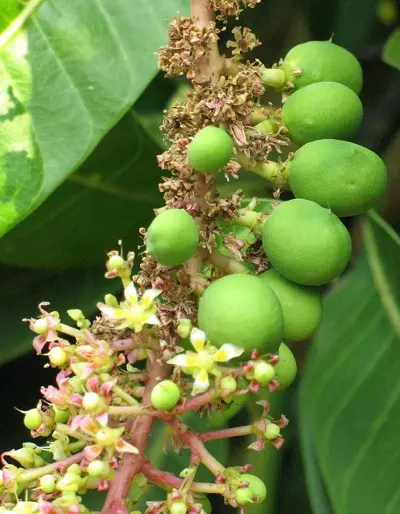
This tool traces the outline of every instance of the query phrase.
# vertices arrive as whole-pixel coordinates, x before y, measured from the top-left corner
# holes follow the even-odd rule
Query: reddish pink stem
[[[202,433],[198,434],[202,441],[208,441],[212,440],[228,438],[244,436],[251,435],[253,432],[253,425],[248,425],[246,426],[224,429]]]
[[[204,406],[212,402],[216,397],[216,393],[213,391],[209,391],[205,393],[185,402],[185,403],[175,409],[176,414],[179,415],[189,411],[196,410],[203,406]]]
[[[154,416],[142,415],[136,418],[132,425],[130,432],[132,441],[139,450],[139,455],[125,454],[122,459],[118,470],[108,492],[106,500],[102,510],[102,514],[128,514],[125,500],[131,484],[134,477],[141,469],[145,460],[144,452],[147,441],[153,422]],[[146,382],[143,404],[150,404],[150,399],[151,391],[158,382],[166,377],[168,373],[167,367],[154,357],[150,365],[147,383]]]
[[[199,435],[180,422],[176,419],[167,421],[176,432],[182,443],[183,443],[189,448],[192,454],[192,458],[199,460],[216,476],[224,472],[224,466],[207,450],[199,436]]]

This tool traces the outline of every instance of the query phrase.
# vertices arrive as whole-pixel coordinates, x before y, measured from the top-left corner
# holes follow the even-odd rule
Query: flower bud
[[[51,364],[56,367],[60,367],[64,366],[67,362],[68,360],[68,356],[64,349],[58,346],[56,346],[51,349],[48,354],[48,357]]]
[[[58,480],[56,484],[56,488],[60,491],[65,492],[77,492],[80,487],[82,480],[80,476],[74,473],[67,472],[63,477]]]
[[[105,304],[108,306],[114,307],[118,307],[118,302],[117,298],[113,295],[112,294],[109,294],[105,295]]]
[[[190,319],[184,318],[182,318],[178,320],[178,324],[176,330],[177,334],[183,339],[184,339],[188,338],[192,329],[192,324]]]
[[[274,367],[270,364],[261,360],[256,362],[254,369],[254,379],[262,385],[266,385],[269,382],[274,379],[276,373]]]
[[[237,383],[235,379],[231,376],[226,376],[221,379],[220,383],[220,387],[225,394],[229,394],[235,392],[237,389]]]
[[[123,268],[125,263],[124,259],[119,255],[111,255],[106,264],[106,266],[109,271],[114,270],[119,270]]]
[[[33,331],[38,334],[40,335],[46,333],[48,330],[48,322],[46,318],[40,318],[36,320],[33,325]]]
[[[280,436],[280,427],[277,425],[273,423],[268,423],[266,427],[266,429],[264,433],[264,437],[268,440],[272,440],[275,439]]]
[[[94,411],[100,406],[101,402],[101,398],[97,393],[93,392],[89,392],[84,395],[82,402],[82,407],[89,412]]]
[[[88,474],[93,477],[103,477],[107,475],[110,471],[110,467],[108,463],[97,459],[92,461],[88,464],[87,471]]]
[[[49,494],[53,492],[55,488],[56,484],[55,476],[48,474],[43,476],[40,479],[39,486],[42,491],[47,494]]]
[[[187,508],[186,504],[182,501],[175,501],[177,502],[173,502],[170,507],[170,514],[186,514],[187,512]]]
[[[40,411],[36,408],[32,409],[31,409],[25,413],[24,420],[24,425],[30,430],[37,430],[40,426],[42,423],[42,416]]]

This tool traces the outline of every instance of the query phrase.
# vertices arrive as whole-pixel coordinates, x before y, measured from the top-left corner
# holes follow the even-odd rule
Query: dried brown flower
[[[206,27],[200,28],[194,23],[191,18],[185,17],[175,16],[170,24],[168,32],[169,39],[168,44],[160,48],[158,55],[158,67],[165,72],[167,76],[172,76],[187,75],[188,78],[193,78],[193,75],[196,61],[205,54],[210,43],[218,41],[218,31],[214,22],[210,22]]]

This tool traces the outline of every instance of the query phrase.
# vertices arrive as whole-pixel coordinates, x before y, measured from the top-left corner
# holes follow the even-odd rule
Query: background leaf
[[[385,63],[391,66],[400,70],[400,29],[396,29],[390,36],[387,41],[383,49],[382,58]]]
[[[186,11],[189,3],[184,0],[163,0],[155,5],[147,0],[86,0],[82,2],[78,0],[56,0],[45,3],[18,34],[0,52],[0,235],[5,233],[41,203],[91,152],[102,137],[122,116],[145,88],[157,71],[154,53],[165,39],[166,21],[177,10]]]
[[[316,459],[336,514],[350,514],[397,513],[400,508],[398,452],[398,435],[400,428],[400,387],[398,379],[400,355],[400,271],[398,264],[400,256],[400,239],[378,215],[372,213],[364,220],[365,252],[355,268],[327,297],[325,303],[324,320],[311,351],[303,380],[301,401],[303,434],[307,431],[314,445]],[[317,514],[326,512],[318,508]],[[309,461],[310,455],[306,453],[305,458]]]
[[[147,224],[153,215],[152,208],[162,205],[162,197],[157,188],[157,184],[161,179],[161,171],[157,166],[156,155],[162,151],[141,125],[134,113],[130,112],[109,133],[89,158],[76,173],[72,175],[32,214],[3,238],[0,243],[0,260],[4,263],[25,267],[36,267],[46,269],[63,269],[73,266],[92,266],[96,264],[103,265],[106,251],[116,248],[118,239],[123,240],[125,250],[136,250],[139,241],[138,228]]]
[[[2,364],[29,351],[33,353],[32,344],[34,334],[29,329],[28,324],[22,322],[22,318],[34,317],[38,316],[37,305],[42,301],[51,301],[51,309],[59,311],[62,317],[72,324],[74,324],[66,314],[67,309],[80,308],[88,316],[94,313],[96,307],[95,303],[103,298],[105,293],[114,292],[120,289],[120,282],[116,280],[108,280],[104,278],[104,270],[97,268],[90,268],[61,273],[47,272],[43,271],[33,274],[28,271],[1,266],[0,272],[2,307],[0,314],[0,333],[2,334],[0,348],[0,363]],[[38,368],[40,363],[36,361]]]

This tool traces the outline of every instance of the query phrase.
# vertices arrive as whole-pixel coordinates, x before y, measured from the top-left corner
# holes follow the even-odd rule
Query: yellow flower
[[[206,343],[206,334],[198,328],[192,328],[190,335],[190,340],[192,345],[196,352],[188,351],[184,353],[177,355],[168,361],[167,363],[183,368],[184,373],[191,375],[195,378],[192,391],[193,396],[206,391],[209,387],[209,373],[216,376],[221,374],[217,363],[226,362],[233,358],[240,356],[244,351],[243,349],[228,343],[222,345],[219,349]]]
[[[122,301],[119,305],[115,300],[115,305],[110,305],[109,302],[98,304],[98,308],[106,319],[121,321],[117,326],[118,329],[131,328],[136,332],[140,332],[145,324],[155,325],[159,325],[160,321],[156,314],[157,309],[154,300],[162,291],[154,289],[147,289],[140,300],[138,297],[137,291],[132,281],[124,290],[125,301]]]

